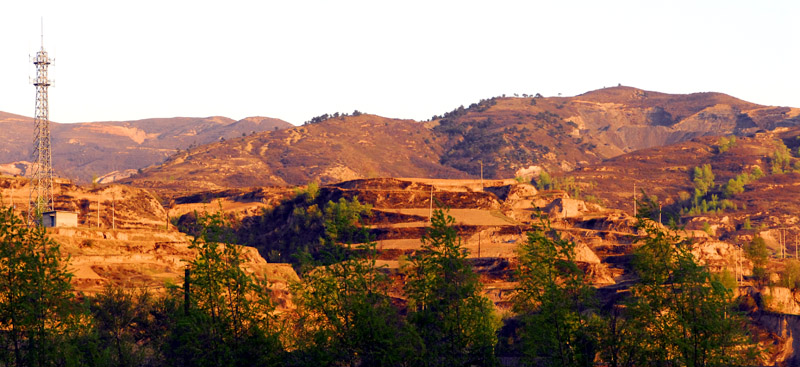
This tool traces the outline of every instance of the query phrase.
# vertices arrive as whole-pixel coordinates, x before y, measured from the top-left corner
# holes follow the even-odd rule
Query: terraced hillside
[[[168,223],[167,212],[156,198],[146,191],[118,185],[101,185],[95,188],[78,186],[61,180],[56,187],[56,209],[78,212],[79,223],[78,227],[61,227],[48,229],[49,236],[60,244],[62,255],[69,258],[68,269],[74,275],[71,281],[76,291],[87,294],[94,294],[109,286],[133,289],[146,289],[152,293],[164,293],[168,284],[182,284],[186,263],[196,256],[197,250],[190,248],[192,239]],[[298,279],[296,274],[289,264],[269,264],[252,248],[243,248],[245,268],[270,280],[275,298],[281,310],[291,307],[291,299],[288,295],[288,282]],[[0,176],[0,204],[14,206],[22,216],[27,209],[28,191],[27,179]]]
[[[289,282],[297,279],[291,265],[273,261],[275,246],[280,244],[284,234],[302,231],[312,240],[316,239],[315,228],[297,227],[298,213],[309,213],[313,205],[322,211],[328,202],[356,198],[373,207],[365,223],[377,243],[379,263],[395,280],[393,294],[399,304],[403,302],[404,263],[407,257],[419,251],[432,206],[448,206],[473,268],[479,273],[485,292],[499,309],[508,310],[515,286],[516,250],[538,218],[536,213],[543,213],[563,236],[576,242],[576,262],[589,277],[603,299],[612,299],[625,292],[637,279],[631,267],[632,253],[641,234],[634,227],[635,219],[623,211],[572,198],[566,192],[558,190],[538,190],[533,185],[512,180],[359,179],[319,188],[312,201],[287,191],[258,189],[250,192],[235,191],[195,194],[190,197],[175,197],[170,213],[186,213],[178,222],[191,216],[187,213],[201,204],[210,211],[225,210],[240,221],[239,232],[255,248],[246,252],[246,268],[267,275],[283,311],[293,308],[287,288]],[[78,290],[89,293],[98,291],[107,285],[145,287],[160,290],[167,282],[180,283],[183,263],[194,255],[188,247],[189,238],[167,225],[162,229],[149,222],[132,229],[108,229],[107,212],[102,212],[101,227],[94,227],[91,210],[78,228],[60,228],[50,232],[70,257],[70,268],[76,275],[73,281]],[[781,323],[774,318],[800,311],[800,303],[794,301],[788,288],[777,286],[762,288],[745,278],[738,290],[745,297],[768,300],[751,311],[760,339],[771,344],[768,362],[794,361],[793,338],[779,332]],[[714,271],[725,269],[745,277],[750,275],[752,264],[744,258],[737,242],[711,235],[702,230],[687,230],[682,235],[694,238],[693,253]],[[62,192],[61,198],[71,197],[79,200],[87,195],[102,195],[101,203],[113,193],[121,194],[120,207],[142,218],[157,218],[165,212],[151,210],[149,205],[127,206],[128,195],[138,201],[153,201],[152,208],[157,208],[157,201],[141,196],[139,190],[113,185],[94,188],[83,188],[84,192]],[[10,178],[2,181],[4,199],[9,197],[13,186],[16,201],[23,190],[18,179]],[[292,213],[287,219],[265,222],[257,218],[267,213]],[[785,265],[781,259],[772,259],[770,272],[780,273]]]
[[[377,244],[379,263],[396,281],[392,295],[401,303],[404,296],[402,291],[406,259],[421,250],[421,238],[429,222],[431,204],[447,206],[473,268],[478,272],[486,293],[499,309],[509,310],[515,285],[514,271],[517,261],[517,248],[526,238],[526,234],[538,221],[536,213],[543,213],[560,234],[576,243],[575,261],[593,283],[602,300],[610,302],[624,294],[639,279],[632,269],[633,253],[642,234],[635,227],[636,219],[623,211],[612,209],[572,198],[565,192],[557,190],[538,190],[531,185],[510,180],[448,180],[403,179],[365,179],[345,182],[321,188],[311,202],[303,195],[287,200],[270,211],[270,218],[275,220],[275,213],[287,213],[286,219],[264,222],[252,217],[243,219],[242,231],[253,235],[248,240],[267,258],[276,255],[272,250],[279,249],[286,233],[296,232],[299,224],[301,231],[313,231],[315,227],[302,227],[297,214],[324,210],[326,203],[355,198],[372,206],[371,215],[364,219]],[[768,351],[761,364],[794,363],[800,358],[791,335],[800,328],[779,320],[788,320],[800,313],[800,304],[789,288],[784,288],[778,284],[767,287],[752,281],[752,264],[745,256],[740,242],[746,235],[769,234],[770,228],[761,228],[733,237],[720,238],[703,230],[680,230],[677,234],[692,239],[692,253],[715,274],[724,270],[741,278],[737,291],[744,301],[752,321],[753,332]],[[783,271],[786,261],[773,255],[768,268],[775,278]],[[309,237],[312,241],[317,234],[312,232]]]

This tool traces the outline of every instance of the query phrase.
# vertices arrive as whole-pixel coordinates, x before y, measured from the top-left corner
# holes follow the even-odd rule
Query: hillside
[[[792,126],[800,123],[800,109],[760,106],[719,93],[697,93],[685,95],[673,95],[620,86],[593,91],[574,97],[524,98],[494,98],[449,112],[434,122],[434,130],[445,149],[441,162],[473,174],[479,174],[480,166],[477,160],[483,160],[485,173],[489,172],[489,177],[511,177],[533,171],[537,165],[549,171],[566,171],[640,149],[671,144],[706,135],[740,134],[783,126]]]
[[[357,116],[336,117],[322,122],[277,131],[265,132],[198,147],[172,156],[162,165],[144,169],[142,173],[122,182],[132,185],[181,192],[238,187],[304,184],[314,180],[327,183],[363,177],[393,176],[398,177],[418,177],[431,176],[447,178],[468,177],[466,173],[438,163],[443,150],[435,141],[434,133],[419,122],[386,118],[373,115],[364,114]]]
[[[484,178],[501,178],[536,175],[542,169],[552,172],[566,172],[640,149],[672,144],[707,135],[746,134],[800,123],[800,109],[756,105],[719,93],[702,93],[675,95],[653,92],[627,87],[613,87],[573,97],[497,97],[459,108],[426,122],[393,119],[372,115],[340,116],[317,120],[313,123],[277,132],[267,132],[196,148],[173,155],[164,164],[146,169],[125,182],[137,186],[155,188],[165,192],[177,189],[211,189],[271,185],[298,185],[313,181],[328,183],[357,178],[382,177],[418,177],[439,178],[480,177],[482,167]]]
[[[370,214],[362,217],[376,245],[378,264],[395,280],[389,293],[399,305],[405,305],[403,265],[422,249],[422,237],[430,223],[431,205],[447,206],[469,262],[479,275],[484,294],[493,301],[496,308],[509,314],[517,281],[513,271],[518,263],[518,247],[527,240],[526,232],[539,222],[533,214],[542,212],[562,236],[576,242],[574,260],[595,289],[602,305],[618,302],[639,279],[633,268],[634,252],[642,238],[634,217],[622,210],[610,208],[575,198],[560,190],[538,190],[532,185],[511,180],[438,180],[380,178],[347,181],[284,197],[279,204],[265,211],[246,214],[237,221],[238,242],[255,247],[268,262],[292,262],[297,267],[296,254],[301,251],[318,251],[324,231],[322,214],[333,203],[355,199],[371,207]],[[693,255],[713,273],[726,271],[741,278],[733,287],[751,321],[750,330],[767,351],[757,365],[772,365],[777,362],[793,365],[800,359],[792,334],[800,329],[796,315],[800,314],[800,305],[794,293],[779,280],[787,263],[776,250],[775,232],[781,227],[787,228],[789,239],[799,232],[796,213],[785,217],[783,223],[767,221],[756,223],[751,230],[729,225],[739,219],[721,219],[729,214],[707,214],[687,217],[691,222],[697,219],[711,222],[712,235],[696,227],[677,231],[678,236],[691,239]],[[774,284],[765,287],[753,278],[753,264],[744,257],[741,245],[750,241],[756,234],[766,239],[771,253],[768,271]],[[220,197],[222,206],[236,212],[233,204],[248,201],[241,193],[231,192],[232,198]],[[192,228],[194,215],[189,213],[177,220],[180,228]],[[749,206],[740,212],[755,216],[764,208]],[[509,316],[504,327],[515,328],[516,318]],[[257,205],[263,193],[255,193],[250,202]],[[763,183],[773,184],[775,180],[768,175]],[[178,204],[173,210],[182,211],[185,204]],[[789,256],[796,256],[795,248],[789,248]],[[618,179],[629,178],[621,174]]]
[[[79,186],[63,180],[57,180],[54,190],[56,209],[78,212],[79,223],[77,227],[48,228],[48,235],[61,246],[61,253],[68,262],[68,269],[73,275],[71,282],[76,291],[85,294],[101,293],[108,286],[130,289],[145,289],[155,294],[164,293],[168,284],[178,284],[182,281],[186,264],[197,255],[197,250],[190,247],[192,239],[169,224],[168,213],[156,197],[144,190],[118,185]],[[284,310],[289,300],[287,294],[288,282],[297,279],[295,272],[287,264],[267,264],[255,249],[243,248],[244,266],[250,271],[267,277],[270,281],[279,309]],[[27,179],[0,175],[0,206],[12,205],[23,217],[28,207],[29,183]]]
[[[157,292],[163,291],[165,282],[179,283],[183,262],[195,254],[188,246],[188,238],[159,219],[196,209],[216,211],[216,200],[234,215],[239,243],[256,247],[245,251],[244,267],[268,276],[281,311],[290,311],[294,307],[286,285],[297,278],[289,265],[281,262],[297,260],[290,256],[301,247],[319,241],[321,227],[313,225],[314,214],[323,212],[328,202],[356,198],[372,207],[365,224],[377,243],[378,263],[395,281],[389,293],[398,306],[404,304],[402,265],[421,248],[421,238],[429,224],[431,204],[447,206],[466,250],[469,263],[479,275],[485,293],[499,310],[510,313],[511,299],[517,284],[513,275],[520,244],[527,240],[525,234],[537,222],[533,215],[539,210],[546,214],[561,234],[577,243],[575,261],[591,282],[603,303],[617,299],[638,280],[631,264],[636,239],[641,235],[634,226],[635,219],[623,211],[577,199],[560,190],[538,190],[531,185],[513,180],[479,180],[383,179],[352,180],[322,187],[309,197],[309,188],[297,195],[288,189],[231,190],[213,193],[197,193],[176,199],[168,212],[146,191],[122,185],[74,186],[62,181],[58,188],[58,208],[78,208],[82,224],[76,228],[62,228],[49,231],[70,257],[70,269],[76,274],[72,281],[76,288],[87,293],[97,292],[109,284],[122,287],[146,287]],[[757,234],[764,236],[774,254],[776,229],[788,226],[789,235],[798,233],[796,213],[783,223],[761,222],[733,237],[725,234],[733,220],[709,213],[699,219],[712,222],[713,236],[696,229],[680,233],[693,239],[693,253],[714,272],[724,269],[744,276],[737,289],[743,300],[755,306],[748,311],[758,338],[769,347],[761,364],[770,365],[776,362],[796,363],[800,356],[792,338],[780,330],[800,331],[794,320],[800,309],[791,292],[778,284],[768,287],[760,286],[751,278],[751,262],[736,263],[741,257],[740,244]],[[750,151],[764,142],[763,152],[769,152],[777,143],[772,135],[762,133],[739,141],[727,151],[700,158],[699,163],[727,154],[739,156],[738,149]],[[27,191],[25,179],[8,178],[0,181],[2,200],[24,201]],[[777,190],[788,190],[795,173],[765,175],[752,185],[768,185]],[[786,263],[773,255],[769,270],[777,278]],[[113,202],[124,222],[117,222],[117,229],[111,229],[113,214],[109,209]],[[173,221],[181,226],[191,225],[192,213]],[[764,209],[750,205],[742,212],[753,214]],[[99,226],[95,222],[98,201],[102,205]],[[506,326],[513,327],[516,319],[506,318]],[[787,129],[785,138],[797,140]],[[703,138],[689,143],[703,146]],[[621,173],[616,180],[631,179]],[[722,181],[723,169],[715,168]],[[268,210],[259,210],[269,201]],[[780,324],[788,318],[790,324]]]
[[[792,253],[800,229],[797,214],[800,209],[800,159],[798,155],[800,127],[778,128],[771,132],[761,132],[739,137],[725,149],[720,149],[727,138],[715,137],[703,137],[680,143],[662,147],[643,149],[569,172],[554,175],[549,186],[537,177],[535,181],[538,185],[566,190],[574,197],[633,214],[634,189],[638,206],[651,205],[652,218],[657,218],[660,211],[663,222],[667,223],[672,220],[701,236],[708,236],[738,244],[748,243],[755,234],[765,239],[771,253],[780,253],[782,245],[787,243]],[[696,193],[702,185],[698,181],[698,173],[705,165],[712,174],[704,192]]]
[[[259,132],[286,128],[293,125],[281,120],[263,117],[251,117],[237,121],[222,117],[194,118],[179,117],[175,118],[161,118],[132,121],[78,123],[69,124],[51,122],[51,140],[54,170],[58,176],[70,178],[83,182],[89,182],[96,177],[101,182],[110,182],[129,175],[146,166],[160,163],[167,157],[182,149]],[[32,118],[0,112],[0,127],[4,128],[3,142],[0,146],[0,173],[24,176],[32,158],[33,122]]]

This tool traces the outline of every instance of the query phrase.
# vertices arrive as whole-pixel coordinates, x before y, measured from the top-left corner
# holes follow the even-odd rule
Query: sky
[[[238,1],[234,0],[40,1],[7,0],[0,3],[0,111],[29,116],[35,113],[35,87],[28,82],[36,73],[30,59],[41,47],[41,28],[44,32],[44,47],[55,61],[50,70],[50,120],[60,122],[124,121],[158,117],[194,117],[223,116],[235,119],[257,116],[280,118],[296,125],[324,113],[361,111],[388,117],[423,120],[488,97],[517,93],[569,96],[619,84],[666,93],[721,92],[758,104],[800,107],[800,27],[795,19],[800,12],[800,1],[678,1],[567,1],[374,1]]]

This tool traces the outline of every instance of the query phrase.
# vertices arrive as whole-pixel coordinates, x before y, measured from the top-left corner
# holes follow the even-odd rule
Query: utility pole
[[[97,202],[97,227],[100,228],[100,199],[98,195]]]
[[[739,264],[740,258],[738,257],[742,254],[739,253],[740,248],[737,244],[735,253],[733,256],[734,270],[734,274],[736,277],[736,282],[738,285],[739,281]]]
[[[432,220],[433,202],[433,186],[431,183],[430,190],[430,205],[429,220],[433,221]]]
[[[481,160],[479,160],[480,166],[481,184],[481,190],[483,191],[484,186],[483,177],[483,161]]]
[[[782,259],[785,259],[786,252],[785,239],[784,228],[780,228],[780,238],[782,254]]]
[[[112,230],[115,230],[115,194],[112,194]]]
[[[736,274],[737,282],[741,282],[743,280],[742,259],[742,254],[743,250],[740,246],[736,252]]]
[[[478,258],[482,257],[481,256],[481,233],[479,230],[478,235],[479,235],[478,252]]]
[[[662,221],[662,205],[663,204],[659,203],[659,224],[660,224],[664,223]]]
[[[634,181],[633,188],[633,216],[636,217],[637,215],[636,195],[636,185]]]

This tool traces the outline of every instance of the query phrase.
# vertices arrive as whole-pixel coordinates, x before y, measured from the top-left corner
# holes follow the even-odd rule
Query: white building
[[[42,224],[46,227],[78,227],[78,213],[74,212],[66,211],[61,211],[57,210],[55,211],[44,212],[42,215]]]

